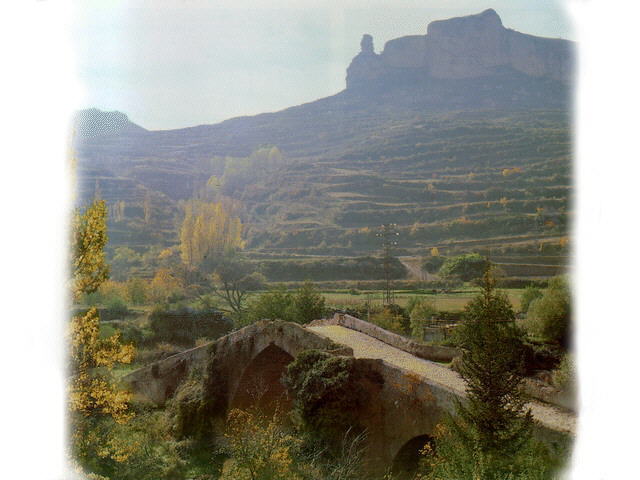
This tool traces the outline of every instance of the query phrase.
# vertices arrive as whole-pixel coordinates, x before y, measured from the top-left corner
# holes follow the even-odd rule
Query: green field
[[[395,291],[395,302],[401,306],[405,306],[410,298],[415,297],[419,297],[433,302],[438,311],[457,312],[464,310],[465,305],[480,291],[475,288],[464,288],[452,293],[438,293],[434,294],[421,291]],[[349,291],[340,292],[336,291],[329,291],[321,292],[329,305],[353,306],[370,301],[372,305],[377,305],[379,306],[383,304],[383,292],[378,290],[359,294],[350,293]],[[520,307],[520,299],[523,289],[504,289],[515,310],[518,311]]]

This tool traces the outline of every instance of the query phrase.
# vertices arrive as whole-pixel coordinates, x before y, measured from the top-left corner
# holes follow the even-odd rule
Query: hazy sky
[[[135,122],[149,129],[168,129],[217,122],[231,117],[277,110],[333,94],[345,88],[346,67],[358,52],[360,39],[365,32],[374,36],[375,51],[381,51],[386,41],[404,35],[425,34],[428,23],[433,20],[478,13],[488,8],[495,8],[506,27],[535,35],[573,39],[570,22],[561,2],[549,0],[387,0],[297,1],[281,0],[84,0],[78,1],[72,40],[76,52],[78,77],[85,88],[84,100],[80,106],[123,111]]]

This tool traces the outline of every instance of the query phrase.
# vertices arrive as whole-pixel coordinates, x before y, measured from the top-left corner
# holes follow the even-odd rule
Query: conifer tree
[[[481,293],[465,307],[465,322],[460,328],[460,341],[463,352],[459,372],[467,384],[465,401],[457,401],[456,415],[449,418],[439,429],[437,444],[438,459],[435,463],[431,478],[466,480],[503,480],[507,478],[519,478],[525,465],[522,458],[530,444],[532,429],[532,416],[526,405],[521,389],[523,370],[522,332],[514,323],[515,317],[512,306],[504,294],[495,289],[495,280],[489,266],[484,273]]]

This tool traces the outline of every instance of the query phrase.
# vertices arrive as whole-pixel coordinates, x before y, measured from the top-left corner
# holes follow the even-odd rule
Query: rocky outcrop
[[[431,22],[428,26],[426,35],[405,36],[388,41],[379,55],[373,51],[373,38],[365,34],[361,43],[362,50],[353,60],[347,71],[347,89],[356,88],[391,77],[395,80],[404,75],[412,78],[465,79],[489,76],[506,71],[518,72],[529,76],[546,78],[566,83],[570,81],[573,68],[573,43],[565,40],[538,37],[521,33],[504,27],[500,18],[494,10],[490,9],[479,14]]]
[[[105,136],[123,133],[143,133],[147,130],[130,121],[126,114],[118,111],[102,111],[96,108],[91,108],[78,111],[74,116],[73,120],[74,132],[81,137],[94,137]]]

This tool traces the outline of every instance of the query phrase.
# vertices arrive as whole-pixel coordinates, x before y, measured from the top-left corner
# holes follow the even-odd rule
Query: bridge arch
[[[278,408],[288,409],[291,403],[281,379],[287,366],[295,358],[289,352],[272,342],[255,355],[243,370],[237,385],[229,403],[229,409],[237,408],[244,409],[255,406],[266,413],[272,413]]]
[[[435,452],[435,441],[433,437],[426,434],[413,437],[403,444],[395,456],[392,463],[392,475],[399,480],[409,479],[413,479],[418,467],[421,459],[425,458],[430,454],[427,452]]]

